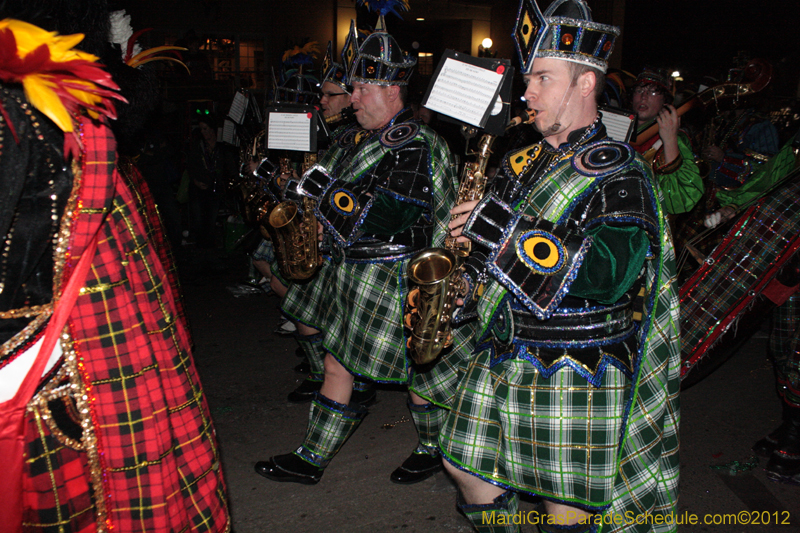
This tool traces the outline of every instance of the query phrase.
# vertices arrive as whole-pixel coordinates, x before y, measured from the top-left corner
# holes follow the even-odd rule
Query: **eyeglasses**
[[[663,93],[662,89],[654,88],[649,88],[641,86],[634,89],[632,93],[642,96],[646,95],[651,97],[655,97]]]
[[[348,95],[350,94],[345,92],[342,92],[338,93],[322,93],[322,97],[326,97],[330,98],[336,96],[344,95]]]

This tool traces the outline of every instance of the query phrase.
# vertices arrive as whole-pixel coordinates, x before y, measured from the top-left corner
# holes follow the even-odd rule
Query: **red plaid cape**
[[[73,207],[68,228],[69,247],[64,272],[56,272],[56,280],[65,278],[98,226],[100,238],[83,294],[79,297],[68,322],[71,336],[63,365],[52,373],[28,406],[24,524],[25,531],[90,531],[141,532],[182,531],[228,531],[230,524],[217,442],[207,405],[191,355],[189,335],[176,294],[156,246],[148,236],[153,227],[132,189],[116,175],[115,141],[107,126],[84,119],[81,129],[84,148],[83,173],[73,187]]]

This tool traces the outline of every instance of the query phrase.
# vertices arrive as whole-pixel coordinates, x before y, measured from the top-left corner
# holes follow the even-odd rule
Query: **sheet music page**
[[[619,114],[610,112],[607,110],[602,110],[602,122],[606,128],[608,137],[614,140],[624,142],[628,142],[627,138],[632,121],[631,117],[625,114]]]
[[[248,99],[242,92],[237,92],[235,95],[228,114],[229,118],[239,125],[243,124],[244,118],[248,103]]]
[[[225,118],[223,125],[222,132],[222,141],[235,146],[239,146],[239,139],[236,133],[236,127],[233,121]]]
[[[495,103],[495,95],[503,78],[502,74],[450,58],[447,58],[431,91],[425,107],[469,124],[480,127],[480,122],[489,106]]]
[[[283,149],[306,152],[310,151],[311,139],[311,123],[312,113],[290,113],[272,112],[269,114],[268,145],[268,149]]]

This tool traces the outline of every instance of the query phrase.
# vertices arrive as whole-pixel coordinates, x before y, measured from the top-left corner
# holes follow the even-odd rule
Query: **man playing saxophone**
[[[384,29],[361,39],[353,23],[342,56],[353,89],[350,98],[358,125],[347,128],[313,169],[302,177],[299,190],[317,201],[316,214],[332,244],[331,257],[324,262],[315,280],[303,290],[290,291],[282,304],[283,311],[305,325],[320,331],[319,349],[324,352],[324,382],[312,404],[306,436],[295,452],[276,456],[256,464],[256,472],[272,480],[316,485],[330,461],[366,415],[366,408],[351,402],[354,378],[359,377],[382,383],[408,383],[411,366],[406,354],[406,338],[403,327],[403,303],[407,289],[405,269],[409,258],[420,250],[443,242],[450,210],[456,195],[456,177],[447,145],[433,130],[413,120],[413,113],[405,106],[406,87],[415,62]],[[391,475],[394,482],[409,483],[420,481],[442,468],[436,441],[444,410],[412,393],[409,404],[421,441],[404,465]]]
[[[678,472],[678,400],[680,362],[674,257],[661,194],[648,164],[629,145],[608,139],[596,107],[618,28],[593,22],[584,0],[555,0],[543,15],[532,0],[522,0],[515,33],[524,75],[528,107],[536,111],[535,127],[543,136],[541,142],[507,153],[487,195],[479,202],[465,202],[452,210],[451,235],[473,241],[471,263],[489,279],[474,305],[479,321],[478,347],[467,368],[439,439],[446,466],[460,488],[459,506],[479,531],[518,531],[517,492],[533,494],[544,500],[537,525],[542,533],[596,531],[605,517],[659,515],[660,521],[635,521],[613,531],[668,531],[664,517],[676,511]]]

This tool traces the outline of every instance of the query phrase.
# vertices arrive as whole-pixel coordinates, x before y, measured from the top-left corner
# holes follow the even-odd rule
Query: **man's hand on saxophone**
[[[462,235],[463,227],[471,214],[480,201],[481,200],[471,200],[457,205],[449,211],[452,217],[448,225],[450,231],[450,235],[457,238],[457,242],[470,242],[470,239]]]

